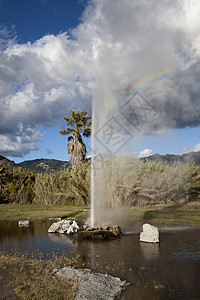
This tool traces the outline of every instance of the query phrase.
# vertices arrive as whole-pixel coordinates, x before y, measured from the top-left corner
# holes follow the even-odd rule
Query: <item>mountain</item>
[[[67,161],[62,161],[54,159],[45,159],[41,158],[43,159],[28,160],[20,163],[18,165],[25,168],[39,172],[45,172],[47,171],[54,172],[66,169],[70,168],[69,167],[69,162]]]
[[[23,162],[18,164],[19,166],[27,168],[31,170],[42,172],[49,171],[54,171],[52,172],[58,171],[69,168],[69,161],[62,161],[54,159],[37,159],[33,160],[25,161]],[[200,165],[200,151],[198,152],[192,152],[181,155],[177,155],[169,154],[163,155],[157,154],[144,158],[140,159],[143,160],[159,161],[163,162],[172,163],[176,161],[185,162],[193,161],[197,164]]]
[[[0,167],[4,167],[8,169],[19,166],[28,169],[40,172],[45,172],[47,171],[54,172],[62,170],[70,168],[69,167],[69,161],[62,161],[54,159],[41,159],[29,160],[16,164],[3,156],[0,155]],[[146,161],[146,160],[157,161],[172,163],[176,161],[182,162],[186,162],[193,161],[198,165],[200,165],[200,151],[198,152],[192,152],[181,155],[177,155],[169,154],[163,155],[157,154],[149,156],[150,157],[141,158],[141,160]]]
[[[142,160],[148,160],[146,159],[153,161],[158,161],[163,162],[172,163],[176,161],[183,162],[183,163],[191,161],[193,161],[198,165],[200,165],[200,151],[198,152],[191,152],[181,155],[176,155],[170,154],[162,155],[158,154],[152,155],[148,157],[142,158]]]
[[[5,157],[0,155],[0,168],[5,167],[7,169],[11,169],[16,166],[17,166],[14,161],[12,161],[6,158]]]

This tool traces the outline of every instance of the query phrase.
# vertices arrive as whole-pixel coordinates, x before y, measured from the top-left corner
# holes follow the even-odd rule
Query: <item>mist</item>
[[[86,11],[84,17],[92,20],[96,33],[93,43],[95,85],[93,89],[93,139],[92,143],[93,161],[92,198],[95,216],[91,219],[109,221],[116,214],[116,210],[110,210],[110,215],[101,207],[118,207],[118,201],[122,205],[123,201],[117,200],[117,193],[111,193],[111,189],[115,190],[121,186],[125,186],[124,179],[128,185],[127,168],[130,162],[126,153],[134,152],[134,143],[138,145],[147,135],[154,136],[165,134],[168,130],[200,126],[200,120],[199,82],[200,70],[199,55],[200,51],[199,44],[200,36],[198,30],[199,22],[197,14],[200,10],[200,5],[198,1],[164,1],[160,2],[154,1],[130,1],[103,1],[99,4],[96,0]],[[187,176],[183,179],[186,166],[175,167],[167,171],[158,184],[159,178],[146,178],[142,184],[141,190],[154,185],[158,192],[165,181],[169,182],[176,177],[178,181],[175,190],[179,190],[182,186],[186,186]],[[123,162],[122,166],[116,171],[112,169],[107,158],[109,154],[111,161],[117,157],[117,161]],[[118,184],[111,184],[110,180],[106,179],[106,173],[109,173],[109,168],[111,168],[109,178],[115,179],[117,173],[118,179]],[[130,139],[132,139],[133,149],[127,149]],[[133,173],[138,169],[131,164]],[[122,189],[123,193],[128,192]]]

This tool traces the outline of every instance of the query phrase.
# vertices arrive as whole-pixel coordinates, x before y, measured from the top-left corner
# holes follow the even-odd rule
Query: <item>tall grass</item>
[[[111,156],[107,161],[104,170],[104,187],[105,191],[104,194],[106,204],[110,207],[119,207],[123,206],[127,207],[134,206],[145,206],[149,205],[166,204],[170,205],[183,203],[187,203],[191,201],[198,201],[200,193],[200,167],[191,162],[192,163],[184,163],[176,162],[169,164],[165,162],[159,162],[147,160],[144,162],[132,157],[122,156]]]

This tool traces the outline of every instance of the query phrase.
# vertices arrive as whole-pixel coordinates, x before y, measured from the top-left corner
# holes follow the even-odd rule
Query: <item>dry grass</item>
[[[55,275],[56,270],[60,269],[62,267],[70,264],[69,260],[63,256],[55,256],[53,260],[48,260],[29,258],[25,256],[20,257],[19,255],[13,254],[6,254],[0,253],[0,289],[5,293],[1,295],[0,299],[6,299],[9,295],[10,299],[31,299],[35,300],[44,299],[42,300],[49,299],[47,300],[56,299],[56,300],[63,299],[67,299],[71,300],[75,298],[75,294],[77,289],[77,283],[76,279],[70,279],[64,277],[61,279]]]

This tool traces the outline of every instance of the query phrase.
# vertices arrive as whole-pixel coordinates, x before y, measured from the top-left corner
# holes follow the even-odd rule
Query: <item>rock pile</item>
[[[79,232],[79,237],[89,239],[115,239],[121,235],[121,230],[119,226],[117,225],[104,224],[101,226],[94,227],[90,227],[87,225],[83,225],[83,230]]]
[[[62,220],[57,222],[56,222],[52,224],[48,230],[48,233],[62,233],[70,234],[77,233],[80,228],[78,224],[77,225],[77,221],[73,220]]]
[[[75,220],[62,220],[52,224],[48,230],[48,233],[52,233],[71,234],[78,234],[79,239],[80,238],[89,239],[115,239],[121,235],[121,230],[119,226],[117,225],[103,224],[102,226],[92,227],[91,227],[87,225],[86,224],[82,225]]]

